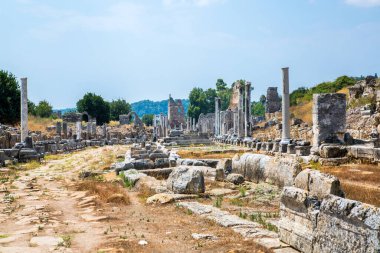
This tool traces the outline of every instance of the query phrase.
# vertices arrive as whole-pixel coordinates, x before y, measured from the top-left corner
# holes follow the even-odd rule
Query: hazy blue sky
[[[94,92],[109,100],[123,98],[130,102],[146,99],[157,100],[167,99],[169,93],[176,98],[185,98],[194,86],[205,88],[214,87],[217,78],[222,78],[229,84],[238,79],[251,80],[255,89],[252,94],[255,99],[265,92],[268,86],[281,86],[281,67],[290,66],[291,90],[301,86],[308,86],[324,81],[332,80],[343,74],[354,75],[374,74],[380,70],[380,0],[144,0],[63,0],[59,1],[37,0],[2,0],[0,10],[0,68],[10,71],[18,77],[28,77],[30,99],[35,102],[46,98],[56,108],[73,107],[78,99],[86,92]]]

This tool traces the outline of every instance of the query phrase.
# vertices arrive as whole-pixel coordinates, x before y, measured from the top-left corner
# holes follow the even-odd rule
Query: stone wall
[[[268,113],[274,113],[280,111],[281,111],[282,104],[281,106],[281,100],[279,96],[277,91],[277,87],[269,87],[267,90],[266,102],[265,107],[265,112]]]
[[[215,115],[214,113],[202,114],[204,113],[200,114],[198,121],[198,125],[199,133],[213,135],[215,132]]]
[[[296,177],[294,186],[284,188],[281,196],[279,229],[280,239],[301,252],[312,253],[325,253],[334,252],[338,253],[355,252],[380,252],[380,209],[360,202],[343,198],[343,193],[340,187],[339,181],[335,176],[328,175],[312,170],[307,170],[302,172]]]
[[[179,129],[182,128],[182,129],[186,126],[185,117],[185,112],[184,107],[181,100],[179,99],[175,100],[170,96],[169,95],[168,106],[168,119],[171,129],[175,129],[175,128]]]
[[[314,135],[313,140],[313,146],[317,147],[322,143],[330,143],[339,142],[346,130],[346,94],[333,93],[335,94],[314,94],[313,99],[313,131]]]

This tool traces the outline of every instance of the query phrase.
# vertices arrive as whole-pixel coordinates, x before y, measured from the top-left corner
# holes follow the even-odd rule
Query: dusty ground
[[[232,231],[200,218],[187,212],[173,204],[161,206],[146,206],[145,201],[146,195],[125,189],[118,182],[112,183],[104,181],[104,177],[99,176],[83,181],[77,177],[82,170],[100,170],[107,169],[110,163],[116,160],[116,155],[125,153],[127,147],[115,146],[84,150],[70,155],[60,155],[52,157],[43,165],[32,163],[22,169],[2,169],[0,176],[0,252],[147,252],[265,252],[249,240],[245,240]],[[219,238],[216,240],[195,240],[191,237],[191,233],[211,233]],[[147,245],[138,244],[146,241]],[[95,190],[94,185],[99,186]]]

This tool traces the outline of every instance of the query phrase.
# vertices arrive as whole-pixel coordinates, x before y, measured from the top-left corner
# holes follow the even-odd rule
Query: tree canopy
[[[143,115],[142,119],[143,123],[147,126],[152,126],[153,124],[153,119],[154,115],[152,114],[147,114]]]
[[[80,113],[86,112],[92,117],[96,117],[97,121],[97,124],[101,125],[104,123],[108,123],[110,119],[110,106],[109,102],[105,101],[101,96],[97,95],[94,93],[86,93],[83,98],[78,101],[77,104],[77,108],[78,112],[82,112]]]
[[[128,103],[123,99],[119,99],[117,100],[113,100],[110,104],[110,119],[115,121],[119,120],[119,115],[126,114],[130,113],[132,109],[130,104]]]
[[[41,101],[40,101],[38,105],[35,107],[34,112],[36,115],[42,118],[47,118],[51,116],[52,116],[53,110],[52,106],[45,100]],[[29,108],[29,105],[28,106]]]
[[[202,88],[193,88],[189,96],[190,103],[188,111],[188,116],[194,118],[198,120],[200,114],[202,113],[206,114],[207,113],[211,113],[215,112],[215,99],[217,95],[216,90],[210,88],[204,91]]]
[[[0,122],[6,124],[16,124],[20,119],[20,88],[15,76],[13,74],[6,71],[0,70]]]

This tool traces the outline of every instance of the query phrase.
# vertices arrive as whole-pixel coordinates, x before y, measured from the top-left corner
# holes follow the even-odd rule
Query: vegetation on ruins
[[[265,114],[265,107],[266,97],[263,95],[262,94],[259,101],[253,101],[251,107],[251,112],[253,116],[264,116]]]
[[[157,115],[161,113],[167,115],[168,111],[168,100],[166,99],[167,100],[158,101],[144,100],[136,102],[131,104],[132,108],[132,109],[140,118],[144,116],[142,115],[148,114],[152,114]],[[187,99],[182,99],[182,103],[184,107],[185,113],[187,113],[189,105],[189,100]]]
[[[324,93],[334,93],[346,87],[354,85],[356,83],[356,79],[352,77],[344,76],[340,76],[342,77],[338,77],[335,81],[329,82],[324,82],[317,85],[311,88],[301,87],[293,91],[290,95],[290,105],[293,106],[312,100],[313,94]]]
[[[200,114],[202,113],[204,114],[211,113],[215,112],[215,98],[217,97],[217,93],[215,89],[210,88],[206,90],[204,90],[201,88],[193,88],[189,96],[190,103],[188,111],[188,116],[194,118],[198,120]]]
[[[210,88],[206,90],[199,88],[193,88],[189,96],[190,103],[188,111],[188,116],[193,118],[198,119],[201,113],[206,114],[215,112],[215,98],[218,97],[221,99],[221,110],[225,110],[229,107],[230,99],[232,95],[232,84],[229,89],[227,84],[222,79],[218,79],[216,83],[216,89]]]
[[[34,111],[35,115],[36,115],[42,118],[47,118],[52,116],[53,110],[52,106],[45,100],[42,101],[41,100],[37,106],[36,106]],[[29,105],[28,106],[29,108]]]
[[[77,108],[78,112],[82,112],[80,113],[86,112],[92,117],[96,117],[98,126],[108,122],[109,122],[110,118],[110,106],[109,102],[105,101],[101,96],[97,95],[94,93],[86,93],[83,98],[78,101],[77,104]]]
[[[131,112],[132,110],[132,108],[130,104],[128,103],[123,99],[119,99],[115,100],[114,99],[111,103],[110,101],[110,119],[116,121],[120,120],[119,119],[119,115],[127,114]]]
[[[14,124],[18,122],[20,118],[20,88],[15,76],[13,74],[6,71],[0,70],[0,115],[1,123]]]
[[[154,115],[152,114],[147,114],[143,115],[142,119],[143,123],[147,126],[152,126],[153,124],[153,119]]]
[[[228,88],[226,83],[222,80],[224,79],[218,79],[216,83],[216,89],[217,95],[221,100],[221,110],[226,110],[229,106],[230,100],[232,93],[232,88]]]

